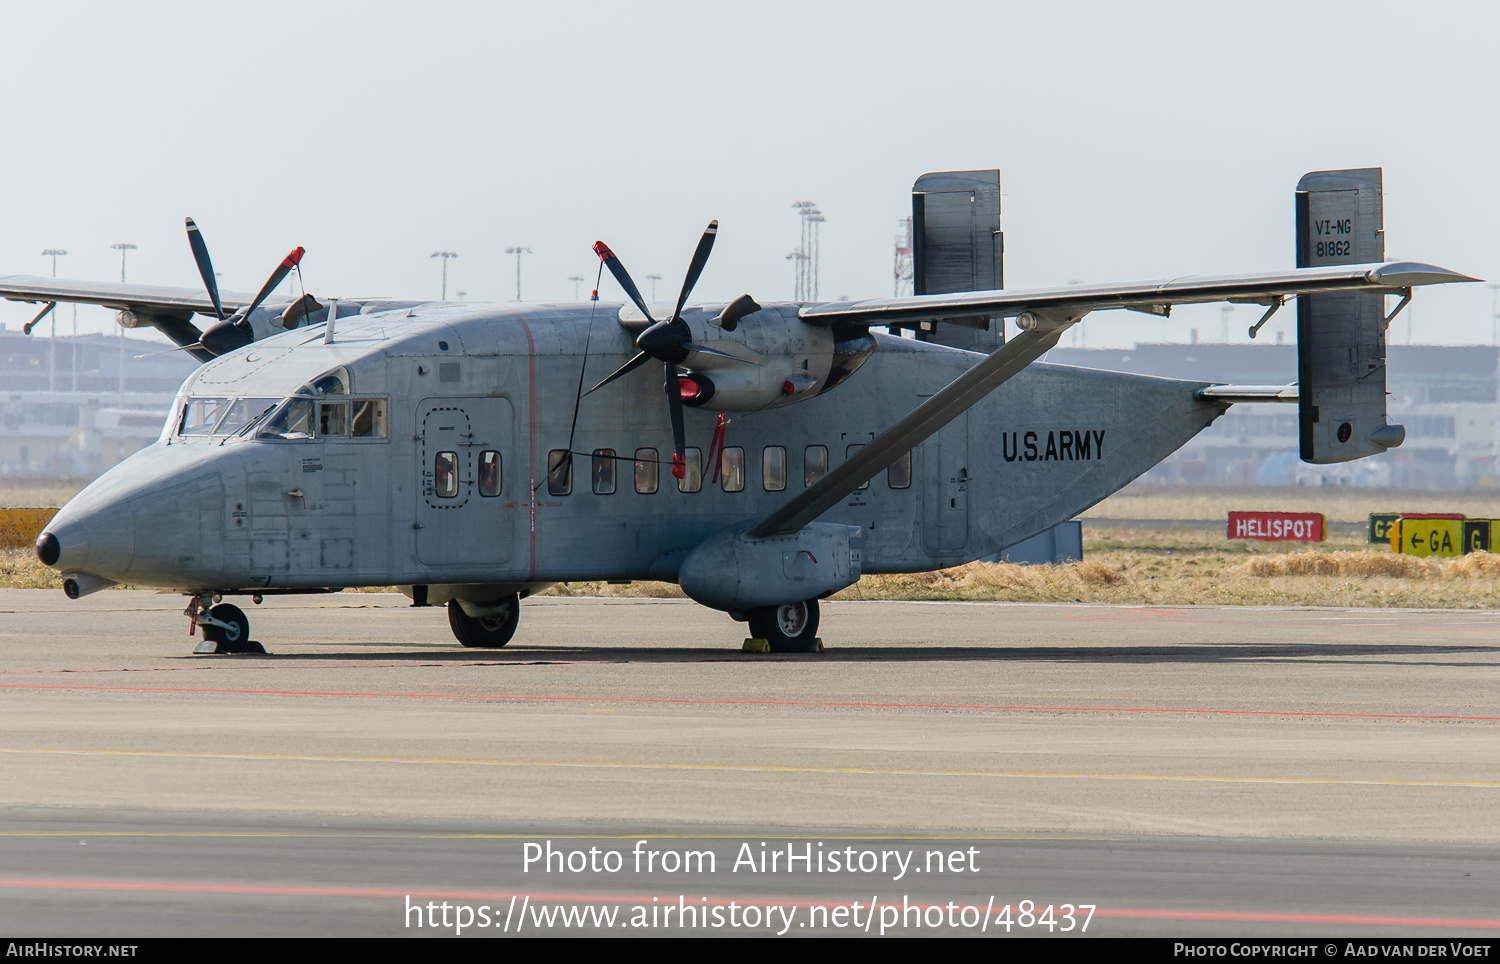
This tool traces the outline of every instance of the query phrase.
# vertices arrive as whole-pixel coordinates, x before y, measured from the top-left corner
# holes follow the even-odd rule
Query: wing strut
[[[795,532],[816,519],[902,455],[932,435],[1055,346],[1063,332],[1079,319],[1081,315],[1021,333],[957,378],[824,477],[746,531],[754,538]]]

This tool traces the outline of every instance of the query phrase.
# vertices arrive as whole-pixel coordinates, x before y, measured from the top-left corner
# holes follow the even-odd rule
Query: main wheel
[[[753,637],[767,639],[771,652],[812,652],[817,633],[819,618],[818,599],[804,601],[754,609],[747,613],[749,626]]]
[[[517,595],[511,595],[497,604],[505,607],[498,615],[475,618],[467,615],[457,600],[450,600],[447,607],[450,626],[455,637],[464,647],[479,648],[501,648],[509,642],[518,626],[519,618],[519,599]]]
[[[251,652],[248,619],[240,608],[231,604],[220,604],[211,609],[209,615],[227,624],[227,628],[206,624],[202,626],[205,640],[215,642],[217,652],[224,653]]]

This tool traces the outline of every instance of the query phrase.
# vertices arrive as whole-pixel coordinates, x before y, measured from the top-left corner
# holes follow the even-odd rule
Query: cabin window
[[[724,492],[738,492],[744,490],[745,480],[745,453],[743,448],[737,447],[728,447],[723,450],[721,461],[721,483]]]
[[[203,435],[210,435],[229,409],[231,400],[224,398],[199,398],[188,398],[185,404],[180,422],[179,434],[184,436]]]
[[[643,494],[651,494],[658,491],[659,467],[659,455],[657,450],[653,448],[640,448],[635,451],[634,474],[634,480],[635,492]]]
[[[786,488],[787,468],[786,448],[779,446],[769,446],[763,449],[763,488],[768,491],[781,491]]]
[[[223,435],[234,435],[276,406],[279,400],[270,398],[242,398],[235,402],[218,426],[214,434]]]
[[[615,450],[607,448],[593,450],[591,471],[592,491],[596,494],[613,494],[616,490],[616,475]]]
[[[283,404],[279,410],[269,417],[265,427],[258,434],[261,438],[308,439],[313,437],[314,403],[306,398],[294,397]]]
[[[846,452],[846,461],[852,458],[858,451],[864,447],[864,443],[847,445]],[[868,479],[857,488],[863,490],[868,489],[869,484]]]
[[[478,492],[481,497],[494,497],[500,495],[502,488],[502,465],[500,452],[492,450],[485,450],[480,453],[478,464]]]
[[[806,446],[804,453],[804,487],[809,487],[825,475],[828,470],[828,450],[826,446],[820,445]]]
[[[459,483],[458,477],[457,456],[455,452],[449,451],[436,453],[434,464],[433,485],[434,496],[441,498],[452,498],[457,495]]]
[[[564,449],[550,451],[548,457],[547,484],[549,494],[559,496],[571,494],[572,479],[571,474],[572,462],[571,451]]]
[[[318,436],[323,437],[347,437],[349,433],[349,404],[345,402],[320,402],[319,407],[319,417]]]
[[[888,486],[893,489],[904,489],[910,487],[912,475],[912,454],[910,449],[887,468]]]
[[[353,406],[352,435],[356,438],[386,438],[388,433],[385,399],[356,399]]]
[[[685,453],[686,463],[684,477],[676,482],[680,492],[700,492],[702,485],[702,453],[700,448],[686,448]]]

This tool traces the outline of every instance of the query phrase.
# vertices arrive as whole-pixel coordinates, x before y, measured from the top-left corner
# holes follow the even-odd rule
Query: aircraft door
[[[968,540],[969,510],[968,506],[969,472],[967,417],[965,413],[924,443],[924,503],[923,546],[929,552],[948,552],[964,548]]]
[[[527,501],[518,491],[527,485],[519,473],[522,461],[514,445],[513,408],[507,397],[424,399],[417,412],[418,474],[416,517],[416,548],[418,560],[427,567],[503,565],[512,557],[518,515]]]

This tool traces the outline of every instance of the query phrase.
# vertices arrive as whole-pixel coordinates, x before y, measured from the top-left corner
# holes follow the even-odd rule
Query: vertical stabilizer
[[[994,170],[925,173],[913,186],[913,293],[919,295],[1003,289],[1003,235],[1000,229],[1000,171]],[[967,319],[947,319],[918,334],[924,340],[974,351],[991,352],[1004,341],[1003,320],[983,316]]]
[[[1298,297],[1298,335],[1300,457],[1309,463],[1345,462],[1382,452],[1404,441],[1404,428],[1386,422],[1385,296],[1372,293],[1332,293]],[[1380,262],[1385,260],[1382,203],[1382,173],[1380,168],[1308,172],[1295,188],[1297,268]]]

